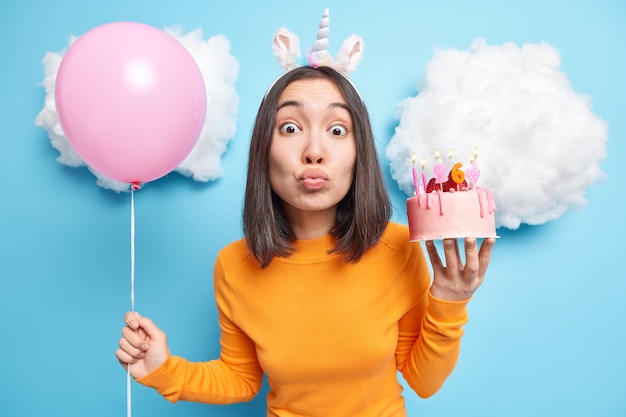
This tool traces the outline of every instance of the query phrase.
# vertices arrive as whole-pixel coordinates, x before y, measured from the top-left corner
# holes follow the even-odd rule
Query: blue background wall
[[[57,153],[34,120],[44,101],[41,60],[47,51],[61,51],[69,35],[79,35],[108,21],[131,20],[162,27],[182,24],[186,32],[201,27],[206,36],[227,35],[241,67],[237,86],[241,100],[237,132],[224,158],[225,176],[205,185],[174,174],[150,184],[136,195],[137,236],[136,309],[153,318],[168,334],[172,351],[196,361],[218,356],[218,330],[212,290],[212,265],[218,248],[241,236],[241,211],[249,135],[258,104],[267,86],[281,72],[271,53],[271,39],[278,26],[286,26],[302,36],[314,32],[324,7],[331,7],[331,51],[336,51],[344,37],[356,32],[366,40],[365,59],[353,77],[368,103],[381,155],[393,132],[395,104],[413,94],[435,47],[466,49],[477,36],[492,44],[547,41],[561,51],[562,65],[577,92],[593,96],[594,111],[610,125],[607,160],[602,166],[608,180],[589,189],[587,206],[544,225],[501,232],[488,278],[472,302],[459,365],[438,395],[426,401],[407,391],[407,404],[411,416],[462,415],[469,416],[626,416],[626,327],[623,308],[626,282],[624,255],[625,213],[615,200],[624,187],[626,121],[623,77],[626,5],[619,0],[572,1],[514,0],[437,1],[313,1],[213,2],[197,0],[165,1],[4,1],[0,4],[0,134],[0,361],[0,416],[113,416],[126,414],[126,375],[114,357],[124,312],[130,308],[129,252],[130,196],[98,188],[88,170],[70,168],[56,162]],[[171,405],[150,390],[134,384],[134,416],[232,416],[265,415],[263,394],[247,405],[217,406],[182,403]],[[404,197],[387,173],[397,221],[405,222]]]

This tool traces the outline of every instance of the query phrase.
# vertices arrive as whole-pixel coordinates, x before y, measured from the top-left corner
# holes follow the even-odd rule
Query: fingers
[[[464,276],[468,279],[473,279],[478,273],[479,268],[478,247],[477,242],[475,238],[466,238],[464,242],[465,252],[465,257],[466,261],[464,269]]]
[[[477,238],[465,238],[464,243],[464,261],[457,239],[443,239],[443,251],[445,259],[445,266],[438,254],[435,243],[431,241],[426,241],[426,247],[433,267],[434,277],[431,287],[431,293],[438,298],[450,300],[459,300],[466,299],[471,296],[482,283],[489,263],[492,249],[495,243],[495,239],[484,239],[479,251]]]
[[[118,360],[125,369],[129,369],[129,364],[133,365],[130,369],[131,375],[135,378],[141,378],[157,369],[167,359],[169,350],[167,344],[167,339],[165,333],[154,324],[150,319],[146,318],[135,312],[130,312],[125,315],[124,320],[126,325],[122,329],[122,336],[119,340],[119,349],[116,350],[116,356]]]
[[[141,318],[142,318],[140,314],[136,312],[127,312],[124,317],[124,321],[128,327],[134,330],[136,330],[139,328],[140,324],[139,325]]]
[[[463,263],[459,249],[457,239],[443,239],[443,249],[445,260],[445,266],[443,263],[439,255],[434,241],[426,241],[426,248],[432,265],[434,270],[443,272],[446,267],[450,270],[459,270],[463,268]]]
[[[443,244],[444,251],[444,255],[446,260],[446,265],[449,270],[455,271],[463,269],[463,264],[460,253],[457,239],[444,239]]]
[[[149,349],[149,345],[145,336],[145,333],[141,331],[136,331],[127,326],[122,329],[123,337],[118,340],[119,348],[116,352],[116,355],[119,361],[123,364],[132,364],[145,357],[145,352]]]
[[[444,239],[443,244],[445,260],[445,265],[450,270],[455,270],[464,271],[472,275],[484,275],[488,267],[493,246],[495,245],[495,239],[489,238],[484,240],[479,250],[476,238],[467,238],[464,240],[465,260],[465,266],[463,262],[457,239]],[[444,266],[439,257],[434,243],[431,241],[429,246],[427,241],[427,248],[432,261],[435,256],[442,268]]]
[[[148,348],[148,344],[144,343],[138,349],[130,344],[127,339],[121,338],[119,341],[120,348],[116,351],[116,356],[122,365],[129,364],[133,364],[144,358],[145,358],[146,352]]]
[[[146,351],[149,347],[148,342],[148,338],[139,331],[135,331],[128,327],[124,327],[122,330],[122,334],[123,336],[120,340],[120,342],[124,341],[126,346],[128,346],[136,350]]]
[[[465,273],[471,277],[475,276],[481,279],[485,275],[488,267],[491,255],[492,249],[495,244],[495,239],[489,238],[483,241],[479,251],[477,243],[475,239],[466,239],[465,244],[466,258]]]
[[[117,359],[124,364],[135,363],[139,360],[144,358],[149,348],[150,333],[156,334],[160,331],[151,320],[143,317],[135,312],[130,312],[126,314],[124,319],[126,326],[122,328],[122,338],[119,339],[119,348],[116,352]]]
[[[479,263],[479,268],[478,273],[480,277],[485,275],[490,262],[491,254],[496,241],[497,240],[493,238],[489,238],[484,240],[481,246],[480,251],[478,255]]]
[[[434,241],[430,240],[425,242],[426,247],[429,257],[432,266],[434,271],[443,271],[444,267],[440,258]]]
[[[142,317],[139,313],[135,312],[130,312],[125,315],[125,322],[128,327],[129,328],[136,331],[140,334],[142,338],[146,339],[147,338],[152,339],[156,338],[158,339],[163,337],[163,333],[153,322],[153,321],[146,317]]]

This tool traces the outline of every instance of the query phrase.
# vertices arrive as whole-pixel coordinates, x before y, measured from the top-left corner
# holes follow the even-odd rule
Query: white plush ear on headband
[[[363,52],[363,43],[362,38],[356,35],[352,35],[346,39],[338,52],[335,60],[328,52],[329,18],[329,9],[327,8],[324,13],[318,29],[316,40],[314,46],[308,50],[306,56],[302,56],[300,48],[299,38],[289,30],[281,27],[274,35],[273,52],[281,66],[286,72],[304,65],[309,65],[315,68],[322,66],[328,66],[333,68],[341,73],[347,78],[354,71],[361,60]]]
[[[356,68],[362,59],[363,49],[363,42],[361,38],[355,34],[346,39],[337,54],[335,65],[335,68],[346,76],[349,76]]]
[[[301,65],[296,61],[296,57],[301,56],[301,52],[299,39],[295,34],[284,28],[280,28],[275,34],[272,49],[280,65],[285,71],[289,71]]]

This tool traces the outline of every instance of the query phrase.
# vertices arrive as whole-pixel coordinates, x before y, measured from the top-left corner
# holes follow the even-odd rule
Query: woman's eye
[[[284,133],[291,134],[296,133],[300,131],[299,127],[296,124],[292,123],[286,123],[282,125],[281,124],[280,131]]]
[[[333,125],[328,131],[331,135],[336,136],[344,136],[347,134],[347,130],[344,126],[340,125]]]

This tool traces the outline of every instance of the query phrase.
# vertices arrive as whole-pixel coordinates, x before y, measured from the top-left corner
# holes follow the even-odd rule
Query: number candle
[[[439,184],[443,183],[447,181],[446,170],[445,166],[443,163],[439,163],[434,166],[433,171],[435,173],[436,177],[436,183]]]
[[[439,149],[436,149],[435,154],[435,158],[438,163],[434,166],[433,171],[436,176],[435,183],[440,185],[442,192],[443,190],[443,183],[447,181],[446,169],[444,164],[442,162],[440,153]]]
[[[451,171],[451,177],[453,181],[453,182],[457,184],[457,191],[460,190],[460,184],[462,184],[465,179],[465,173],[461,170],[462,164],[463,163],[456,163],[453,167]]]

